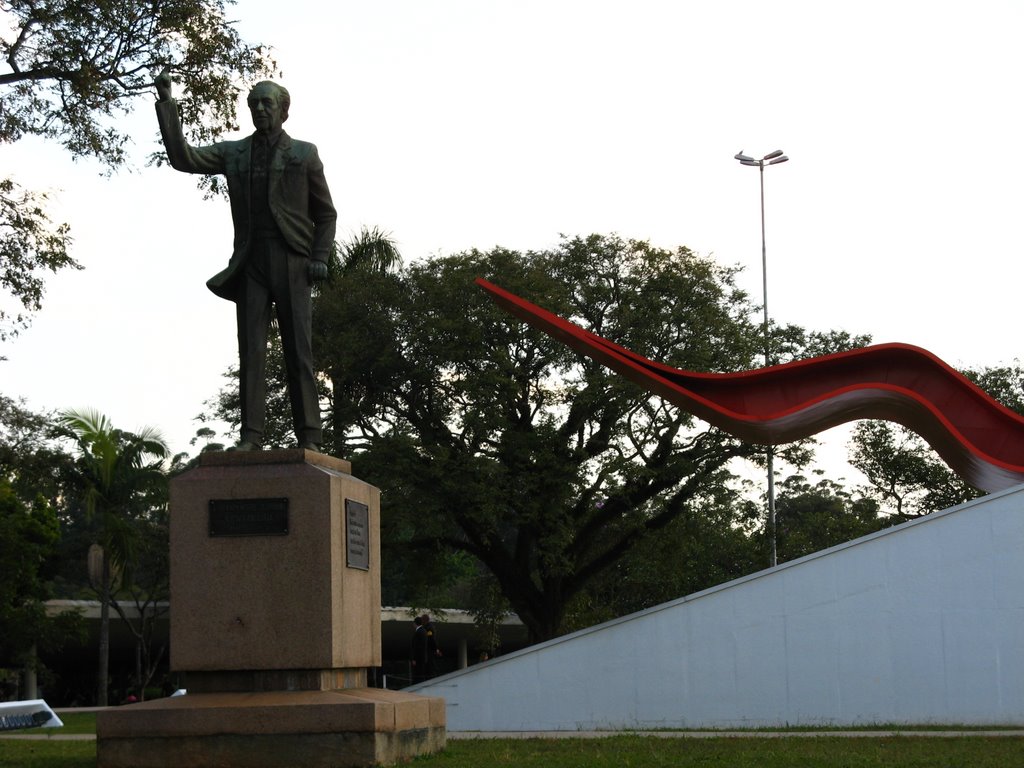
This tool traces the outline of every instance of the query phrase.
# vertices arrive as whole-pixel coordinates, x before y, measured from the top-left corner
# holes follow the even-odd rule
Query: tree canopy
[[[536,640],[563,632],[575,600],[639,546],[680,520],[720,509],[732,459],[760,455],[760,449],[730,438],[502,312],[472,284],[480,275],[651,359],[697,371],[735,371],[755,366],[763,342],[746,295],[735,286],[735,271],[681,248],[668,250],[614,236],[565,238],[556,249],[522,253],[499,248],[420,262],[399,273],[375,272],[322,289],[314,308],[315,347],[330,388],[330,451],[353,456],[361,475],[385,488],[384,537],[419,549],[418,569],[437,548],[469,555],[484,565]],[[790,353],[850,343],[849,336],[807,333],[779,328]]]
[[[790,475],[778,485],[777,514],[778,558],[781,562],[792,560],[879,530],[892,522],[881,516],[879,505],[875,500],[862,494],[855,494],[833,481],[823,478],[812,484],[804,475]]]
[[[38,652],[54,654],[67,639],[78,635],[83,626],[76,614],[47,615],[44,602],[56,596],[56,583],[62,562],[60,515],[65,502],[72,491],[71,473],[72,459],[58,447],[50,417],[31,411],[22,403],[0,395],[0,665],[39,666]]]
[[[178,102],[191,139],[204,142],[235,128],[238,95],[243,83],[270,75],[276,70],[265,46],[245,43],[224,13],[231,0],[87,0],[0,0],[0,144],[10,144],[30,135],[55,142],[76,158],[94,158],[110,171],[127,163],[129,137],[118,122],[151,90],[153,76],[169,65],[184,91]],[[69,253],[70,236],[66,225],[53,221],[47,213],[45,194],[27,189],[11,178],[0,178],[0,290],[21,305],[17,311],[0,307],[0,339],[17,332],[40,306],[46,273],[79,266]]]
[[[46,275],[67,268],[77,269],[81,267],[69,254],[70,237],[68,225],[54,223],[46,211],[46,195],[26,190],[9,178],[0,180],[0,300],[5,295],[14,300],[13,306],[5,306],[6,302],[0,303],[0,342],[27,326],[32,314],[41,308]]]
[[[50,583],[56,563],[57,545],[60,536],[56,513],[41,496],[31,504],[25,504],[15,493],[6,479],[0,478],[0,572],[3,576],[0,580],[0,664],[32,664],[33,648],[60,645],[68,625],[47,618],[44,602],[52,596]]]
[[[245,44],[225,14],[225,0],[91,0],[82,3],[65,0],[1,0],[0,13],[6,31],[0,39],[0,52],[8,70],[0,73],[3,100],[0,115],[0,143],[10,143],[30,134],[57,141],[75,157],[95,157],[112,169],[127,161],[125,148],[130,138],[118,127],[117,118],[131,111],[140,96],[151,92],[154,74],[170,66],[185,94],[177,101],[188,125],[196,139],[208,139],[235,126],[237,99],[242,83],[271,74],[274,68],[264,46]]]

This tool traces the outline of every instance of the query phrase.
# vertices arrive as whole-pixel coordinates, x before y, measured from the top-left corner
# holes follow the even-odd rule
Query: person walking
[[[437,676],[437,659],[441,658],[443,654],[437,645],[434,625],[429,614],[425,614],[420,618],[421,626],[424,630],[425,640],[425,679],[429,679]]]

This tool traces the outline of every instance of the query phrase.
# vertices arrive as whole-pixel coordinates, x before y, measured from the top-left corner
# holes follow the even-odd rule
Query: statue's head
[[[262,133],[273,133],[279,130],[288,117],[288,113],[290,106],[290,95],[286,88],[271,81],[261,81],[253,86],[248,95],[247,101],[256,131]]]

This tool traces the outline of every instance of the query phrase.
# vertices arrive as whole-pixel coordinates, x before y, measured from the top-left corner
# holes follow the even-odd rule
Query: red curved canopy
[[[775,444],[800,439],[848,421],[868,418],[895,421],[920,434],[959,475],[976,487],[991,493],[1024,482],[1024,419],[992,399],[986,393],[934,355],[921,348],[897,343],[876,345],[792,363],[736,373],[716,374],[680,370],[649,360],[588,331],[482,279],[475,280],[503,309],[693,414],[739,438],[761,444]]]

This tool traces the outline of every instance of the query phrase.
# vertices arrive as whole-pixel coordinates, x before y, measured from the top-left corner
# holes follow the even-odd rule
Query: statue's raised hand
[[[172,83],[169,67],[165,67],[155,79],[154,84],[157,90],[159,101],[169,101],[172,97]]]

